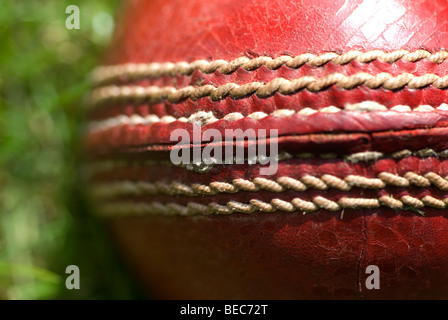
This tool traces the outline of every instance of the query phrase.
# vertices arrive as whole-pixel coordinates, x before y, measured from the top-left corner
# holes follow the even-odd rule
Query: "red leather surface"
[[[248,299],[312,299],[359,298],[384,299],[447,298],[447,284],[446,269],[447,259],[445,242],[448,222],[440,210],[429,210],[424,218],[409,212],[398,214],[391,209],[378,211],[345,210],[342,220],[339,213],[320,211],[314,214],[268,214],[236,215],[216,217],[197,217],[193,219],[160,217],[117,219],[109,222],[118,245],[126,258],[133,262],[135,270],[153,296],[170,299],[196,298],[201,299]],[[367,290],[365,286],[367,276],[365,272],[367,265],[377,265],[381,272],[380,290]]]
[[[348,298],[448,298],[448,223],[446,209],[424,209],[425,217],[411,210],[370,209],[346,209],[342,212],[317,211],[311,214],[277,212],[198,217],[132,217],[111,219],[109,223],[118,245],[149,291],[159,298],[260,298],[283,299]],[[106,64],[192,61],[264,56],[295,55],[308,52],[314,53],[380,50],[389,51],[400,49],[437,51],[448,47],[448,1],[381,0],[377,1],[301,0],[188,0],[129,0],[126,5],[112,45],[105,59]],[[278,176],[300,177],[307,173],[319,176],[326,173],[341,177],[351,174],[374,178],[380,171],[402,175],[409,171],[419,174],[434,172],[445,177],[448,171],[447,160],[434,156],[411,156],[400,159],[386,158],[371,162],[348,163],[340,157],[354,152],[375,151],[390,153],[405,149],[415,151],[428,148],[438,151],[446,150],[447,111],[423,112],[318,113],[311,116],[269,117],[259,120],[218,121],[205,128],[278,129],[281,136],[279,149],[291,152],[312,152],[316,158],[280,161]],[[253,96],[238,100],[228,98],[215,102],[207,98],[170,103],[166,101],[141,105],[110,103],[90,112],[89,119],[97,121],[123,114],[188,116],[200,110],[211,111],[219,118],[231,112],[239,112],[245,115],[258,111],[270,113],[278,109],[300,110],[306,107],[318,109],[332,105],[343,108],[346,103],[375,101],[391,108],[396,105],[418,106],[424,104],[436,107],[446,101],[446,91],[430,86],[423,89],[402,89],[393,91],[363,87],[347,90],[334,87],[315,93],[304,90],[292,95],[277,95],[262,100]],[[170,132],[177,128],[192,128],[187,123],[175,122],[168,124],[123,126],[86,136],[86,157],[92,160],[125,159],[129,165],[93,175],[92,182],[125,180],[199,183],[256,177],[258,171],[246,165],[219,166],[204,175],[164,165],[140,165],[143,159],[167,158]],[[273,71],[263,67],[253,71],[238,70],[230,75],[194,73],[190,76],[164,76],[158,79],[144,79],[134,84],[182,87],[189,85],[266,82],[276,77],[295,78],[306,75],[319,77],[338,72],[349,75],[359,72],[421,75],[433,73],[443,76],[448,72],[448,62],[437,64],[422,60],[418,62],[399,61],[392,64],[377,61],[366,64],[355,62],[340,66],[329,63],[321,67],[304,66],[295,70],[284,67]],[[336,199],[343,196],[378,197],[384,190],[398,198],[405,194],[421,197],[430,193],[439,199],[447,198],[446,192],[435,187],[402,189],[389,186],[382,191],[353,188],[349,193],[335,190],[275,193],[265,191],[195,197],[195,202],[204,203],[278,198],[287,200],[297,195],[308,200],[317,194]],[[365,283],[367,265],[377,265],[381,273],[381,290],[366,290]],[[151,197],[118,197],[114,199],[187,203],[191,197],[158,195]],[[317,155],[331,152],[338,154],[338,159],[320,159]],[[116,84],[133,84],[123,79]]]
[[[233,59],[245,54],[254,56],[261,55],[277,56],[287,53],[294,55],[305,52],[346,51],[351,48],[366,50],[381,49],[390,51],[399,48],[411,50],[423,48],[435,51],[446,46],[448,31],[448,3],[443,0],[430,1],[386,0],[375,1],[349,0],[304,0],[300,1],[282,0],[229,0],[213,1],[191,0],[187,2],[180,0],[130,0],[117,33],[116,47],[109,52],[108,63],[127,62],[131,61],[136,62],[192,61],[198,59]]]

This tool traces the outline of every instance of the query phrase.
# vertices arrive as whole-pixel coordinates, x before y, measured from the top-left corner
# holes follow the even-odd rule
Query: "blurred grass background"
[[[116,255],[102,225],[89,213],[84,201],[79,176],[79,142],[81,134],[80,125],[83,115],[83,100],[89,88],[88,74],[98,64],[113,31],[114,18],[119,10],[119,0],[74,0],[70,1],[52,0],[35,1],[23,0],[0,0],[0,299],[130,299],[142,298],[142,294]],[[65,286],[65,268],[72,263],[80,268],[81,290],[67,290]],[[67,5],[77,5],[80,10],[80,29],[67,30],[65,20],[70,15],[65,13]]]

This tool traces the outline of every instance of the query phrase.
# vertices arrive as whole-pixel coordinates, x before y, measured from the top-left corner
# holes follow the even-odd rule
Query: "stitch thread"
[[[205,74],[209,74],[217,72],[224,74],[231,74],[240,68],[249,71],[253,71],[263,66],[271,70],[275,70],[283,66],[295,69],[299,68],[305,64],[315,67],[320,67],[330,62],[340,66],[355,61],[361,63],[368,63],[378,60],[387,63],[394,63],[399,60],[414,63],[423,59],[426,59],[433,63],[440,64],[448,58],[448,52],[442,51],[432,53],[425,50],[418,50],[411,52],[402,49],[390,52],[386,52],[379,50],[374,50],[366,52],[356,51],[351,51],[341,54],[330,52],[319,55],[308,53],[301,54],[294,57],[284,55],[276,58],[264,56],[255,58],[241,57],[233,60],[229,62],[222,59],[212,61],[202,60],[197,60],[190,63],[186,62],[170,63],[172,62],[143,64],[129,63],[121,65],[105,66],[101,66],[95,69],[92,73],[92,81],[94,85],[100,85],[110,83],[118,80],[124,77],[131,80],[145,78],[158,78],[163,76],[190,75],[197,70]]]
[[[324,209],[330,211],[337,211],[345,209],[369,209],[378,208],[382,206],[397,210],[404,210],[408,209],[417,210],[426,207],[441,209],[448,207],[448,198],[440,199],[435,198],[429,195],[425,196],[420,199],[406,195],[399,198],[401,199],[395,199],[390,195],[385,195],[378,198],[355,198],[343,197],[337,200],[333,200],[320,196],[316,196],[310,201],[299,198],[295,198],[290,201],[278,199],[273,199],[267,202],[256,199],[250,200],[248,204],[235,201],[230,201],[223,205],[213,202],[207,205],[193,202],[189,202],[186,206],[171,202],[164,204],[157,202],[146,203],[140,202],[135,203],[127,202],[119,202],[100,205],[100,211],[104,216],[113,215],[167,215],[171,216],[176,215],[184,216],[217,214],[222,215],[236,213],[272,212],[280,211],[287,212],[301,212],[305,213],[314,212],[320,209]]]
[[[386,172],[382,172],[377,175],[377,178],[369,178],[357,175],[349,175],[342,179],[332,175],[325,174],[320,177],[305,175],[297,179],[285,176],[274,179],[269,179],[257,177],[252,180],[242,179],[235,179],[231,182],[224,182],[216,181],[212,182],[207,185],[194,183],[189,185],[179,182],[174,182],[170,184],[162,182],[128,181],[120,181],[112,183],[105,183],[97,184],[92,187],[92,193],[99,198],[108,198],[120,195],[143,195],[147,194],[154,195],[158,194],[192,196],[190,197],[215,195],[221,193],[236,193],[244,191],[253,192],[262,190],[279,193],[289,190],[300,192],[310,189],[323,190],[334,189],[342,191],[349,191],[354,187],[368,189],[384,189],[387,185],[396,187],[405,188],[415,186],[423,188],[427,188],[433,185],[444,191],[448,191],[448,180],[433,172],[420,175],[413,172],[408,172],[402,177],[398,175]]]
[[[120,115],[107,119],[95,121],[91,121],[88,125],[88,129],[89,133],[93,133],[110,129],[115,127],[127,125],[133,126],[138,125],[149,125],[155,123],[161,123],[168,124],[177,121],[189,123],[199,123],[202,125],[210,124],[221,120],[232,121],[236,121],[245,118],[251,118],[256,120],[260,120],[268,116],[283,117],[287,117],[296,114],[303,116],[309,116],[318,113],[336,113],[344,111],[349,112],[430,112],[438,110],[443,111],[448,111],[448,104],[444,103],[435,108],[428,105],[421,105],[413,109],[409,106],[401,105],[397,105],[389,109],[385,106],[373,101],[364,101],[364,102],[353,104],[347,104],[344,109],[333,106],[325,107],[317,110],[309,108],[305,108],[298,111],[287,109],[280,109],[268,114],[260,111],[252,113],[246,116],[238,112],[230,113],[219,119],[214,116],[213,112],[198,111],[192,114],[188,117],[184,117],[176,118],[170,115],[159,117],[153,114],[150,114],[144,117],[136,114],[130,116],[124,115]]]
[[[448,158],[448,149],[437,152],[429,148],[424,149],[413,152],[407,149],[398,151],[391,154],[387,154],[375,151],[366,151],[343,156],[341,159],[352,163],[376,161],[382,158],[389,157],[395,159],[402,159],[413,155],[420,157],[435,157]],[[125,161],[116,160],[114,161],[110,160],[97,163],[94,163],[87,165],[84,171],[87,177],[90,177],[96,173],[103,172],[129,166],[130,164]],[[293,158],[306,159],[314,157],[318,157],[322,159],[338,159],[338,155],[334,154],[321,154],[315,155],[308,153],[295,154],[293,155],[286,152],[280,152],[277,160],[280,161],[288,160]],[[144,166],[163,165],[172,165],[171,161],[160,161],[144,160],[139,164]],[[191,163],[190,165],[178,165],[178,167],[183,167],[189,170],[193,170]],[[252,159],[257,163],[259,159]],[[133,162],[131,165],[137,164],[139,162]],[[321,177],[323,180],[326,184],[325,178]]]
[[[305,89],[311,92],[316,92],[324,90],[334,85],[347,90],[363,85],[371,89],[382,88],[388,90],[395,90],[407,87],[411,89],[420,89],[430,85],[440,89],[448,89],[448,76],[439,76],[435,74],[427,74],[419,76],[408,73],[404,73],[394,76],[389,73],[381,73],[374,75],[362,72],[348,76],[340,73],[334,73],[318,78],[306,76],[290,80],[282,78],[275,78],[267,83],[257,82],[252,82],[241,85],[234,83],[228,83],[216,87],[210,84],[197,87],[189,86],[178,89],[170,86],[166,87],[150,86],[146,87],[138,86],[107,86],[93,90],[91,97],[91,107],[108,102],[131,102],[140,103],[146,101],[153,103],[165,100],[172,103],[177,103],[186,99],[197,100],[208,97],[213,101],[223,100],[227,97],[237,100],[255,95],[259,98],[268,98],[277,93],[285,95],[290,95]]]

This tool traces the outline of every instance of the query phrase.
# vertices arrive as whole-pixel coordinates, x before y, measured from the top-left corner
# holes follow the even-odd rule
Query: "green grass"
[[[22,0],[1,0],[0,5],[0,299],[118,299],[141,298],[141,293],[115,254],[103,225],[93,218],[83,200],[82,186],[79,182],[79,146],[83,113],[83,100],[89,88],[88,74],[99,62],[99,57],[109,40],[112,29],[112,22],[118,7],[119,0],[102,0],[98,1],[80,0],[65,1],[57,0],[36,1]],[[67,290],[65,286],[65,267],[72,264],[79,266],[81,273],[81,290]],[[65,26],[66,6],[76,4],[80,10],[80,30],[68,30]]]

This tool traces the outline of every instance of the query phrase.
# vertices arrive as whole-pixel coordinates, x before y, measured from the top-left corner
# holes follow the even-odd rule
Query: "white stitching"
[[[395,199],[390,195],[385,195],[378,198],[355,198],[343,197],[337,200],[333,200],[320,196],[316,196],[310,201],[299,198],[295,198],[289,201],[274,198],[268,202],[256,199],[249,200],[249,203],[243,203],[236,201],[230,201],[223,205],[213,202],[206,205],[193,202],[189,202],[186,206],[171,202],[165,204],[158,202],[152,202],[148,203],[140,202],[124,202],[106,203],[99,206],[99,212],[104,216],[155,215],[166,215],[170,216],[174,215],[187,216],[198,215],[227,214],[237,213],[272,212],[280,211],[287,212],[314,212],[320,209],[324,209],[330,211],[337,211],[345,209],[367,209],[378,208],[382,206],[397,210],[418,210],[424,207],[428,207],[440,209],[448,207],[448,198],[438,199],[428,195],[419,199],[408,195]]]
[[[387,154],[375,151],[368,151],[351,154],[343,156],[339,159],[352,163],[378,161],[379,159],[389,157],[395,159],[402,159],[410,156],[427,157],[435,157],[448,158],[448,149],[437,152],[429,148],[424,149],[412,152],[411,150],[406,149],[395,152],[391,154]],[[111,170],[117,170],[120,168],[132,167],[137,164],[143,166],[166,165],[173,165],[170,161],[159,161],[146,160],[139,162],[129,162],[121,160],[107,160],[105,161],[87,164],[84,170],[86,177],[90,177],[101,172],[105,172]],[[279,161],[289,160],[293,158],[304,159],[309,159],[315,157],[323,159],[338,159],[339,156],[335,154],[318,154],[314,155],[310,153],[290,154],[286,152],[280,152],[277,159]],[[190,165],[181,164],[177,167],[187,168],[185,169],[201,172],[206,172],[206,170],[195,170],[194,165],[190,164]],[[202,168],[201,163],[195,165]],[[255,163],[257,163],[258,159],[254,159]],[[235,164],[234,162],[229,165]]]
[[[191,196],[214,195],[221,193],[235,193],[243,191],[252,192],[263,190],[278,193],[285,192],[289,190],[300,192],[310,189],[323,190],[334,189],[342,191],[349,191],[354,187],[368,189],[384,189],[387,185],[402,188],[408,188],[412,186],[427,188],[433,185],[444,191],[448,191],[448,180],[433,172],[420,175],[413,172],[408,172],[402,177],[398,175],[386,172],[382,172],[377,175],[377,178],[369,178],[357,175],[349,175],[342,179],[332,175],[325,174],[320,177],[305,175],[300,178],[285,177],[280,177],[276,179],[269,179],[257,177],[252,180],[242,179],[235,179],[230,182],[224,182],[216,181],[212,182],[208,185],[195,183],[189,185],[184,183],[178,182],[167,183],[163,182],[129,181],[127,180],[110,182],[94,183],[91,190],[93,195],[98,198],[110,198],[115,196],[128,195],[143,195],[148,194],[153,195],[158,194]]]
[[[255,58],[241,57],[233,60],[229,62],[222,59],[212,61],[202,60],[197,60],[190,63],[186,62],[179,62],[151,63],[145,64],[129,63],[120,65],[104,66],[97,67],[92,73],[92,81],[95,85],[99,85],[116,81],[123,77],[129,80],[145,78],[157,78],[166,75],[170,76],[181,75],[191,75],[196,69],[205,74],[209,74],[217,71],[224,74],[229,74],[234,72],[239,68],[249,71],[253,71],[263,66],[271,70],[277,69],[284,65],[295,70],[305,64],[315,67],[319,67],[331,62],[337,65],[343,65],[355,61],[362,63],[368,63],[378,60],[388,63],[394,63],[399,60],[403,60],[409,62],[416,62],[423,59],[426,59],[434,63],[441,63],[448,58],[448,52],[442,51],[431,53],[425,50],[418,50],[411,52],[404,50],[397,50],[388,53],[380,50],[375,50],[364,52],[354,50],[341,54],[330,52],[319,55],[308,53],[301,54],[294,57],[284,55],[274,58],[263,56]]]
[[[311,92],[316,92],[324,90],[334,85],[347,90],[363,85],[371,89],[382,88],[388,90],[394,90],[406,87],[410,89],[421,89],[427,86],[431,85],[439,89],[446,89],[448,85],[448,75],[442,76],[434,74],[426,74],[419,76],[408,73],[403,73],[395,76],[384,72],[373,75],[361,72],[349,76],[339,73],[335,73],[316,78],[309,76],[305,76],[290,80],[283,78],[275,78],[266,83],[258,82],[251,82],[241,85],[234,83],[228,83],[218,86],[209,84],[197,87],[189,86],[178,89],[170,86],[165,87],[153,86],[144,87],[140,86],[111,86],[101,87],[93,90],[90,97],[90,107],[112,102],[121,103],[127,102],[134,103],[142,103],[146,101],[156,103],[165,100],[172,103],[177,103],[186,99],[196,100],[207,97],[214,101],[224,100],[227,96],[235,100],[242,99],[254,95],[260,98],[268,98],[278,93],[285,95],[291,95],[305,89]]]
[[[149,125],[155,123],[162,123],[166,124],[178,121],[188,123],[199,123],[202,125],[210,124],[221,120],[230,121],[234,121],[246,118],[251,118],[255,120],[260,120],[268,116],[283,117],[287,117],[296,114],[303,116],[309,116],[319,112],[322,113],[336,113],[344,111],[349,112],[430,112],[438,110],[441,111],[448,111],[448,104],[442,103],[439,107],[434,107],[427,105],[421,105],[412,109],[408,106],[400,105],[394,106],[389,109],[385,106],[372,101],[364,101],[364,102],[353,104],[346,104],[344,109],[333,106],[326,107],[316,110],[309,108],[305,108],[298,111],[287,109],[280,109],[268,114],[258,111],[245,116],[239,112],[230,113],[219,119],[214,116],[213,112],[198,111],[192,114],[188,118],[184,117],[176,118],[170,115],[159,117],[157,115],[151,114],[143,117],[137,114],[131,116],[121,115],[102,120],[92,121],[88,124],[88,129],[89,133],[93,133],[111,129],[115,127],[126,125],[134,126],[137,125]]]

